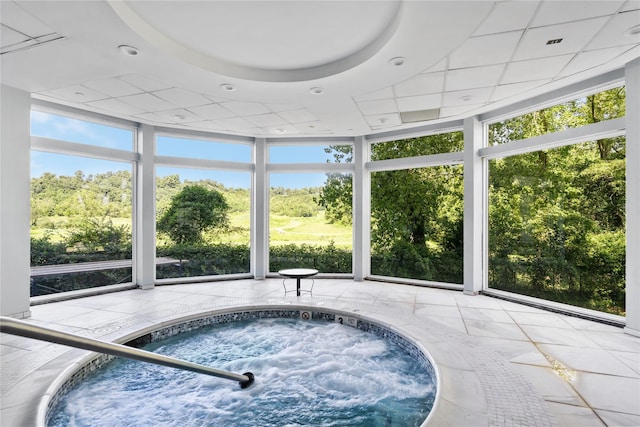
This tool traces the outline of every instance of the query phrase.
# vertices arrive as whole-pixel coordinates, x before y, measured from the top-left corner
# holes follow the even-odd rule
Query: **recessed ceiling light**
[[[226,83],[225,84],[221,84],[220,86],[223,90],[228,92],[232,92],[236,90],[235,86],[231,85],[233,84]]]
[[[122,45],[118,46],[118,51],[122,54],[126,56],[134,56],[138,55],[139,51],[137,48],[129,45]]]
[[[181,114],[176,114],[178,115],[174,115],[174,118],[178,120],[182,120],[186,119],[186,116]]]
[[[287,130],[282,128],[279,128],[275,129],[275,132],[278,133],[283,134],[287,132]]]
[[[376,123],[381,124],[383,124],[387,122],[389,120],[386,118],[380,118],[376,120]]]
[[[632,27],[625,32],[626,35],[629,36],[635,36],[639,34],[640,34],[640,25],[635,25],[637,26]]]
[[[468,102],[472,100],[472,96],[468,95],[466,95],[459,98],[459,100],[463,102]]]
[[[401,66],[405,63],[406,59],[403,57],[394,57],[389,60],[388,63],[394,66]]]
[[[79,97],[83,97],[86,95],[83,93],[78,91],[73,94]]]
[[[324,91],[324,89],[320,87],[313,87],[310,89],[310,93],[314,95],[318,95],[323,93]]]

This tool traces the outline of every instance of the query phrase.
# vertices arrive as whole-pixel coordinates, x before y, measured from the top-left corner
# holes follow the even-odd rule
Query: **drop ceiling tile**
[[[486,88],[470,89],[468,90],[444,92],[442,106],[447,107],[471,105],[480,105],[489,101],[494,88],[492,87],[484,87]]]
[[[469,38],[457,49],[449,56],[449,68],[462,68],[505,63],[510,60],[522,36],[523,31],[514,31],[505,33],[487,35]]]
[[[619,1],[608,0],[606,1],[546,1],[542,3],[531,25],[533,27],[549,25],[567,22],[583,20],[591,18],[614,14],[625,1]]]
[[[434,65],[429,67],[422,72],[425,73],[429,73],[441,71],[445,71],[447,68],[447,58],[444,58]]]
[[[213,124],[222,128],[235,131],[240,131],[256,127],[243,118],[239,117],[234,117],[232,118],[228,118],[216,120],[212,120]]]
[[[139,93],[143,92],[140,89],[124,81],[117,78],[107,78],[109,79],[96,80],[84,83],[83,85],[100,92],[115,98]]]
[[[157,112],[158,115],[173,123],[187,123],[191,122],[202,121],[202,117],[195,114],[190,111],[183,109],[173,109],[169,110]]]
[[[283,111],[296,110],[304,108],[302,105],[290,104],[266,104],[267,107],[273,112],[279,112]]]
[[[176,106],[183,108],[210,104],[210,100],[202,95],[189,91],[177,88],[171,88],[153,92],[153,94],[163,99]]]
[[[56,32],[44,24],[44,23],[22,7],[23,6],[28,6],[28,4],[19,4],[16,2],[3,0],[1,3],[2,8],[1,13],[2,24],[6,25],[32,38]],[[3,40],[2,44],[4,47],[5,43]]]
[[[224,98],[216,96],[206,94],[204,95],[214,103],[221,103],[230,101],[232,100],[228,98]]]
[[[596,39],[589,43],[586,50],[593,50],[603,48],[640,43],[640,34],[631,35],[627,32],[635,26],[640,25],[640,9],[628,12],[622,13],[615,16],[604,26]]]
[[[149,93],[140,93],[142,94],[133,95],[120,98],[120,100],[128,104],[135,106],[144,110],[148,112],[154,112],[172,109],[176,106],[172,104]]]
[[[394,88],[395,96],[400,97],[405,97],[409,96],[439,93],[443,92],[444,78],[444,72],[436,72],[434,73],[420,74],[410,79],[395,85]]]
[[[386,87],[386,88],[372,92],[362,95],[355,96],[354,99],[357,102],[377,100],[394,98],[393,91],[392,87]]]
[[[305,109],[299,109],[301,110],[286,111],[280,112],[279,115],[284,119],[290,123],[299,123],[313,121],[317,119],[312,113]]]
[[[271,112],[265,105],[258,103],[252,102],[230,101],[222,104],[225,108],[239,115],[244,116],[264,114]]]
[[[374,115],[369,115],[365,116],[366,121],[368,122],[371,127],[375,128],[401,125],[402,123],[399,114],[378,114]]]
[[[366,101],[360,102],[357,104],[362,114],[367,115],[393,113],[397,112],[397,108],[394,99],[386,99],[384,100]]]
[[[573,57],[575,55],[564,55],[556,57],[544,58],[524,61],[513,62],[509,64],[500,84],[506,84],[547,79],[552,79],[557,76]]]
[[[525,34],[513,58],[516,61],[561,55],[569,53],[576,53],[582,50],[586,44],[602,27],[608,18],[596,18],[582,21],[531,29]],[[550,40],[556,40],[554,39],[563,40],[559,43],[553,44],[546,44]]]
[[[538,6],[538,2],[528,1],[511,1],[507,2],[496,2],[493,9],[473,35],[480,35],[505,32],[517,30],[522,30],[526,28]]]
[[[274,113],[267,114],[250,116],[247,116],[246,119],[253,124],[258,127],[276,126],[280,125],[284,125],[289,124],[285,120],[278,115]]]
[[[157,114],[153,113],[145,113],[141,114],[138,114],[134,116],[134,117],[138,119],[144,123],[161,124],[168,124],[168,121],[163,117]]]
[[[198,115],[206,119],[212,120],[228,118],[237,116],[236,114],[222,107],[221,104],[209,104],[207,105],[194,107],[190,107],[189,110]]]
[[[282,135],[299,134],[301,130],[292,125],[288,124],[283,126],[271,127],[263,127],[262,130],[271,135]]]
[[[91,106],[90,107],[99,109],[104,110],[112,114],[121,115],[135,115],[140,114],[146,112],[145,110],[130,104],[123,102],[118,99],[112,98],[97,101],[89,102],[85,105]]]
[[[171,88],[171,85],[149,76],[137,74],[128,74],[130,75],[121,76],[120,79],[125,81],[130,84],[144,91],[148,91],[149,92],[158,90]]]
[[[99,92],[93,90],[81,85],[75,85],[73,86],[40,92],[43,95],[68,101],[82,103],[94,101],[108,98],[108,96]]]
[[[499,101],[514,96],[521,94],[529,90],[533,89],[542,85],[548,81],[546,80],[542,80],[540,81],[531,81],[519,83],[507,84],[503,84],[495,87],[490,101],[494,102]]]
[[[399,111],[413,111],[429,109],[438,108],[442,99],[442,96],[439,92],[438,94],[434,94],[415,96],[397,98],[396,100],[398,107]]]
[[[452,117],[464,114],[465,115],[471,115],[472,112],[480,108],[485,104],[475,104],[471,105],[462,105],[450,107],[445,107],[441,108],[440,113],[440,118]]]
[[[600,65],[608,63],[618,56],[625,52],[630,48],[627,46],[621,46],[617,47],[583,52],[573,58],[571,62],[560,72],[559,76],[567,76],[581,72]]]
[[[196,129],[223,131],[222,130],[224,129],[210,121],[206,120],[208,121],[204,121],[192,122],[187,125]]]
[[[315,134],[319,133],[326,134],[334,133],[330,129],[324,128],[319,121],[312,121],[310,122],[302,123],[298,123],[294,126],[302,133]]]
[[[2,48],[20,43],[30,39],[31,38],[6,26],[2,25],[0,28],[0,41]]]
[[[446,91],[452,91],[461,90],[479,87],[492,86],[496,85],[501,77],[506,64],[498,64],[487,66],[461,69],[453,70],[449,70],[446,77]]]

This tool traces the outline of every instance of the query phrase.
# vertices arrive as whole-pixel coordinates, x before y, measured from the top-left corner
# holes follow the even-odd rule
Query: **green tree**
[[[229,226],[228,213],[229,207],[223,195],[218,190],[208,190],[200,186],[190,185],[184,187],[172,200],[167,210],[162,214],[157,223],[158,231],[165,233],[177,244],[197,244],[203,241],[203,232],[212,229],[223,229]]]

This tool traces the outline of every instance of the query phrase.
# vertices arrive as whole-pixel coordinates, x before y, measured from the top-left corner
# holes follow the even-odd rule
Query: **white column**
[[[370,213],[371,179],[369,171],[366,168],[366,162],[369,161],[369,146],[364,137],[356,137],[354,142],[353,153],[353,160],[355,169],[353,176],[353,199],[352,206],[353,214],[352,219],[353,227],[352,231],[353,235],[353,245],[352,268],[355,281],[361,281],[370,275]]]
[[[269,189],[266,167],[267,159],[266,139],[262,138],[256,138],[254,144],[254,150],[253,155],[255,167],[252,185],[253,196],[251,236],[251,268],[256,279],[264,279],[269,269],[269,259],[268,255],[269,249],[268,223],[269,213],[268,201]]]
[[[626,64],[625,68],[626,94],[626,323],[625,332],[640,337],[640,187],[640,57]]]
[[[2,85],[0,89],[0,151],[0,295],[0,315],[21,318],[30,317],[30,312],[30,115],[31,101],[29,93],[8,86]]]
[[[137,166],[135,177],[135,206],[134,210],[135,224],[134,269],[135,283],[142,289],[153,289],[155,281],[155,260],[156,256],[155,217],[155,171],[154,165],[155,147],[155,129],[149,125],[140,125],[137,136],[137,149],[140,156]]]
[[[470,295],[478,294],[483,288],[485,280],[483,268],[484,253],[483,230],[486,223],[485,219],[484,204],[485,184],[484,161],[478,154],[478,150],[483,147],[483,126],[477,117],[471,117],[464,120],[464,238],[464,272],[463,277],[464,293]]]

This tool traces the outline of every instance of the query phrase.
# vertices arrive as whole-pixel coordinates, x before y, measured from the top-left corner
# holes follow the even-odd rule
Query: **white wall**
[[[2,84],[0,88],[0,315],[22,318],[30,316],[30,270],[30,239],[29,235],[30,223],[30,144],[30,94]]]
[[[640,337],[640,187],[640,58],[627,64],[625,69],[626,91],[626,98],[627,102],[626,109],[626,325],[625,332],[635,335]]]

